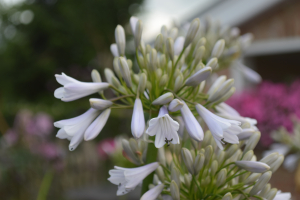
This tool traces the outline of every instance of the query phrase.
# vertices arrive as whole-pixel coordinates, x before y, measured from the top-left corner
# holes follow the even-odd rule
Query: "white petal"
[[[143,106],[141,100],[138,98],[137,98],[134,105],[132,118],[131,125],[131,129],[132,133],[135,138],[140,138],[144,132],[145,128],[145,121],[144,117]]]
[[[57,88],[54,93],[54,96],[59,99],[63,98],[64,96],[65,91],[63,87],[59,87],[61,88]]]
[[[248,67],[244,65],[240,62],[235,62],[237,63],[237,67],[236,68],[240,71],[241,71],[244,76],[250,81],[254,82],[255,83],[260,83],[262,80],[261,76],[255,71]]]
[[[154,200],[159,196],[162,191],[164,187],[164,186],[165,185],[161,184],[159,185],[158,185],[154,187],[145,193],[144,194],[141,198],[140,200]]]
[[[281,193],[281,191],[278,191],[276,195],[273,200],[290,200],[291,198],[291,193],[286,193],[288,192],[284,193]]]
[[[87,129],[85,132],[84,136],[84,140],[86,141],[91,140],[98,136],[98,135],[101,131],[106,123],[110,114],[111,110],[109,107],[108,109],[104,110],[94,121]]]
[[[132,34],[135,35],[135,33],[136,25],[139,19],[137,17],[133,16],[130,18],[130,23]]]
[[[72,137],[67,134],[62,127],[61,130],[60,128],[56,136],[56,137],[62,139],[71,139]]]
[[[223,102],[221,103],[217,106],[216,105],[216,110],[220,113],[227,114],[235,116],[240,116],[240,114],[233,108],[227,104]]]
[[[69,149],[70,151],[74,151],[77,147],[83,140],[83,134],[84,132],[77,134],[73,136],[71,140],[69,145]]]
[[[67,74],[62,73],[61,75],[57,74],[55,75],[57,82],[61,84],[62,85],[64,85],[70,83],[74,83],[79,82],[79,81],[73,78],[66,75]]]
[[[202,141],[204,136],[203,130],[202,129],[200,125],[195,117],[188,107],[184,101],[184,105],[181,109],[181,112],[185,125],[186,128],[188,133],[189,133],[190,137],[197,141]]]

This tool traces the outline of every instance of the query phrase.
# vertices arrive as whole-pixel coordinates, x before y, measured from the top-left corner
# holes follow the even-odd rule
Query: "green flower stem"
[[[108,100],[110,101],[115,101],[125,98],[131,97],[135,97],[135,95],[124,95],[126,96],[122,96],[111,99]]]
[[[37,200],[45,200],[47,199],[47,195],[53,178],[53,174],[52,170],[48,170],[44,176],[38,193]]]
[[[154,144],[155,143],[148,143],[147,155],[145,164],[149,164],[157,161],[157,153],[158,151]],[[142,186],[141,196],[150,189],[147,187],[153,182],[153,178],[154,172],[151,173],[151,174],[144,179]]]

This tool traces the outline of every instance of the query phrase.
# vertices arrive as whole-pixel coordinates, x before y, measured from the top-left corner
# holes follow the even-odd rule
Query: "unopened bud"
[[[250,161],[252,158],[254,154],[253,150],[249,150],[243,157],[242,160],[245,161]]]
[[[280,167],[284,160],[284,156],[283,155],[279,155],[276,161],[271,164],[270,165],[271,170],[273,173]]]
[[[271,185],[269,183],[265,186],[264,186],[263,190],[259,193],[259,196],[264,197],[266,197],[271,188]]]
[[[169,78],[168,74],[164,74],[159,82],[159,86],[161,87],[165,87],[166,83],[168,82]]]
[[[205,47],[203,46],[199,47],[195,52],[195,56],[194,54],[195,59],[195,63],[196,63],[200,62],[202,58],[204,55],[205,51]]]
[[[187,79],[187,80],[185,84],[185,85],[190,86],[195,86],[199,85],[202,81],[206,80],[211,73],[212,71],[211,67],[206,67],[202,69],[197,72]]]
[[[205,165],[207,165],[209,163],[212,156],[213,150],[211,145],[210,145],[206,147],[205,150]]]
[[[253,173],[247,178],[246,179],[244,182],[244,184],[249,185],[255,182],[261,175],[260,173]]]
[[[221,200],[232,200],[233,199],[231,193],[229,192],[225,194]]]
[[[178,99],[175,99],[171,101],[168,107],[168,110],[172,112],[175,112],[181,109],[183,106],[184,105],[183,102]]]
[[[195,175],[198,175],[200,171],[203,167],[204,166],[205,156],[203,154],[199,154],[195,157],[194,166]]]
[[[113,43],[115,44],[111,44],[110,48],[111,52],[112,53],[114,57],[119,57],[120,56],[118,51],[118,47],[117,44]]]
[[[172,180],[170,185],[170,189],[171,195],[173,200],[180,200],[180,196],[179,189],[175,181],[173,180]]]
[[[217,91],[213,94],[209,96],[208,101],[212,102],[217,100],[226,94],[232,87],[234,83],[234,80],[233,79],[229,79],[223,83],[222,84]]]
[[[93,69],[91,73],[91,75],[93,82],[102,82],[101,77],[98,71],[94,69]]]
[[[105,68],[104,72],[106,80],[106,81],[112,85],[112,77],[116,77],[115,76],[112,70],[108,68]]]
[[[250,192],[250,195],[255,195],[264,188],[264,187],[269,181],[271,177],[272,173],[273,172],[267,171],[269,172],[265,172],[259,179],[254,186]]]
[[[157,51],[161,51],[163,48],[163,41],[164,43],[163,39],[163,35],[161,34],[159,34],[156,38],[154,46]]]
[[[254,129],[250,128],[245,128],[247,129],[243,129],[243,131],[241,133],[237,134],[237,136],[239,139],[240,140],[246,140],[250,138],[253,134],[255,131]]]
[[[259,173],[263,173],[269,170],[271,168],[266,164],[261,162],[249,161],[235,161],[235,163],[238,167],[246,170],[252,172]]]
[[[166,44],[167,48],[168,55],[169,55],[172,61],[174,58],[174,42],[172,38],[167,38]]]
[[[215,58],[211,58],[207,63],[206,66],[208,66],[212,68],[212,69],[216,69],[218,64],[218,59],[214,57]]]
[[[120,57],[119,60],[119,65],[121,74],[123,78],[126,83],[127,86],[130,87],[132,86],[131,78],[130,73],[129,67],[127,62],[125,58],[124,57]]]
[[[143,29],[143,25],[141,20],[138,20],[136,24],[134,36],[136,48],[138,48],[140,44],[141,40],[142,33]]]
[[[161,182],[164,182],[165,178],[165,175],[162,167],[160,166],[156,169],[156,173]]]
[[[193,166],[193,158],[190,151],[187,149],[186,148],[182,148],[181,153],[182,157],[186,167],[187,167],[188,171],[193,175],[195,175],[194,169]]]
[[[158,148],[158,152],[157,159],[160,164],[164,166],[166,166],[166,162],[165,153],[164,147],[160,147],[162,148]]]
[[[276,161],[279,156],[278,152],[273,152],[275,153],[272,153],[266,156],[259,161],[265,163],[266,163],[266,164],[270,166],[270,165]]]
[[[223,83],[226,81],[226,77],[227,76],[223,75],[219,77],[213,84],[210,88],[207,93],[209,96],[213,95],[219,88],[222,84]]]
[[[150,81],[147,81],[146,88],[150,91],[152,89],[152,85]]]
[[[137,165],[140,165],[141,163],[141,162],[133,152],[131,149],[129,142],[127,140],[123,139],[122,141],[122,145],[123,149],[126,154],[126,157],[128,157],[130,161]]]
[[[200,25],[200,21],[199,18],[195,18],[197,19],[194,19],[191,23],[187,33],[186,38],[184,45],[184,48],[188,46],[194,39],[198,30]]]
[[[103,110],[109,107],[113,104],[111,101],[107,100],[100,99],[94,98],[90,98],[92,99],[89,99],[91,107],[98,110]]]
[[[260,132],[255,132],[249,139],[244,149],[244,153],[250,150],[253,150],[255,148],[259,141],[261,136]]]
[[[178,55],[182,52],[185,39],[183,38],[185,37],[180,36],[182,37],[179,37],[175,40],[174,45],[174,55]]]
[[[119,58],[117,57],[115,57],[113,61],[113,67],[116,74],[117,74],[118,78],[122,78],[122,77],[119,64]]]
[[[118,50],[120,56],[124,56],[125,54],[125,48],[126,44],[125,33],[124,28],[120,25],[118,25],[115,30],[115,39],[117,44]]]
[[[219,58],[223,52],[225,45],[225,40],[223,39],[218,40],[215,44],[215,45],[212,51],[211,57],[215,57]]]
[[[268,193],[266,196],[266,199],[269,200],[273,200],[277,194],[278,190],[276,188],[272,188]],[[288,197],[289,199],[291,198],[289,197]]]
[[[178,76],[177,76],[175,80],[174,88],[174,92],[177,92],[183,85],[184,78],[182,74]]]
[[[152,49],[150,53],[150,69],[153,71],[155,71],[157,67],[156,64],[157,66],[157,51],[154,49]]]
[[[168,103],[174,99],[174,97],[173,93],[169,92],[167,93],[166,93],[162,95],[156,99],[151,103],[154,105],[164,105]]]
[[[227,171],[224,167],[217,175],[217,177],[216,175],[217,180],[216,184],[218,187],[224,184],[226,180],[227,175]]]
[[[171,170],[171,178],[177,185],[179,189],[180,187],[180,172],[174,165]]]
[[[140,94],[143,94],[145,90],[147,82],[147,77],[145,73],[141,73],[139,79],[138,90]]]
[[[234,144],[230,146],[226,151],[226,156],[225,154],[226,158],[226,159],[230,158],[238,149],[239,148],[237,144]]]

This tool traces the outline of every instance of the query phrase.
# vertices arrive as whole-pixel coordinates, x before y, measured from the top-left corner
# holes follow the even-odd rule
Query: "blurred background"
[[[262,131],[262,138],[256,154],[260,155],[274,142],[270,134],[283,126],[291,135],[295,132],[294,124],[300,116],[300,0],[294,0],[184,0],[72,0],[0,0],[0,130],[1,134],[0,149],[0,199],[16,200],[39,199],[75,199],[135,199],[139,190],[119,198],[115,197],[116,188],[107,181],[108,171],[113,165],[132,166],[123,156],[120,146],[120,138],[130,136],[130,123],[128,119],[131,113],[112,113],[104,129],[96,140],[82,143],[73,153],[68,151],[68,141],[63,141],[55,138],[57,130],[53,126],[53,121],[74,117],[84,112],[89,108],[88,97],[67,104],[53,97],[53,92],[59,86],[53,75],[63,72],[81,81],[91,81],[90,74],[93,69],[98,69],[102,76],[104,67],[112,68],[113,57],[110,52],[110,44],[114,43],[114,29],[120,23],[129,32],[128,20],[134,14],[144,22],[144,42],[153,42],[162,25],[173,26],[180,26],[196,17],[204,20],[208,17],[219,20],[221,24],[239,28],[242,34],[249,32],[254,33],[254,41],[243,57],[243,62],[261,75],[262,82],[257,84],[241,78],[236,70],[228,71],[235,80],[237,94],[227,102],[244,116],[258,119],[258,128]],[[291,192],[295,199],[300,198],[297,192],[297,176],[300,181],[298,170],[288,170],[283,167],[272,177],[271,184],[285,192]],[[131,35],[127,33],[128,45],[133,44]]]

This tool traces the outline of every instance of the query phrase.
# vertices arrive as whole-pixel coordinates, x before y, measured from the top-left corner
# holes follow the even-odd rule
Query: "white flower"
[[[145,128],[145,121],[144,117],[143,106],[141,101],[138,97],[135,101],[134,105],[132,118],[131,125],[131,129],[132,133],[135,138],[140,138],[144,132]]]
[[[157,198],[160,194],[162,191],[164,187],[164,185],[162,184],[160,184],[156,186],[151,189],[145,193],[144,194],[140,199],[141,200],[153,200],[157,199]]]
[[[244,65],[243,65],[241,61],[236,61],[233,66],[234,66],[235,70],[236,69],[240,72],[245,76],[245,78],[254,83],[260,83],[262,80],[261,76],[255,71],[248,67]]]
[[[291,193],[286,193],[288,192],[284,193],[283,193],[279,190],[273,200],[290,200],[291,198]]]
[[[200,125],[195,117],[188,107],[185,102],[183,102],[184,104],[182,108],[179,110],[181,110],[181,114],[183,118],[184,123],[187,131],[189,133],[190,137],[197,141],[202,141],[204,136],[203,130],[202,129]]]
[[[173,120],[169,115],[166,107],[164,106],[160,108],[160,109],[158,117],[156,118],[151,119],[149,123],[149,126],[146,132],[148,135],[152,136],[156,135],[155,140],[155,145],[157,149],[161,147],[166,143],[170,144],[168,143],[170,142],[174,144],[178,144],[180,143],[179,138],[177,131],[179,130],[179,123]]]
[[[291,172],[295,170],[297,168],[300,157],[298,154],[293,154],[286,156],[286,157],[283,164],[284,168],[285,168],[289,171]]]
[[[228,143],[237,144],[239,143],[239,140],[237,136],[238,133],[242,132],[242,129],[238,126],[242,123],[234,120],[230,120],[222,118],[214,114],[201,105],[197,103],[196,108],[196,109],[198,113],[203,119],[207,125],[211,132],[216,142],[220,149],[223,149],[222,143],[223,143],[222,139]]]
[[[114,167],[116,168],[109,171],[110,176],[108,179],[112,184],[118,185],[118,189],[117,194],[118,196],[126,194],[131,191],[134,190],[137,185],[146,177],[155,170],[159,166],[158,162],[155,162],[141,167],[133,168],[123,168],[116,166]]]
[[[89,95],[100,91],[108,88],[110,84],[103,82],[96,82],[92,83],[86,82],[81,82],[62,73],[62,75],[58,75],[58,74],[55,75],[57,82],[64,86],[55,90],[54,95],[55,97],[60,99],[63,101],[67,102],[75,100]]]
[[[86,130],[84,136],[85,141],[88,141],[93,139],[99,135],[99,134],[102,130],[107,121],[110,114],[111,110],[110,108],[106,109],[93,121],[93,122]]]
[[[90,125],[95,118],[99,115],[101,111],[91,108],[83,114],[74,118],[58,121],[54,123],[54,127],[60,128],[56,136],[57,137],[61,139],[66,139],[70,140],[69,149],[71,151],[75,150],[77,147],[81,142],[83,140],[84,134],[86,130]]]
[[[116,43],[112,43],[114,44],[111,44],[110,48],[111,52],[112,53],[114,57],[119,57],[119,55],[118,48]]]

